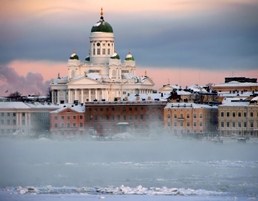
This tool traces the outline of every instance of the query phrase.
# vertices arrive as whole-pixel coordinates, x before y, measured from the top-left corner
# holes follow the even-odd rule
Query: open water
[[[52,140],[44,139],[32,140],[10,139],[0,139],[0,200],[57,200],[61,198],[65,200],[95,200],[99,199],[114,200],[219,200],[258,200],[258,142],[250,140],[242,145],[234,141],[218,144],[208,141],[200,141],[185,139],[163,138],[152,140],[117,141],[62,140]]]

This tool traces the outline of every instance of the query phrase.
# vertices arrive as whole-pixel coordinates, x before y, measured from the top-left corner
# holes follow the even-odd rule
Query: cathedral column
[[[99,90],[95,89],[95,99],[99,100],[98,99],[98,91]]]
[[[85,94],[83,94],[84,92],[82,88],[81,91],[81,103],[84,103],[84,99],[83,95]]]
[[[78,96],[77,92],[78,92],[76,88],[75,90],[75,96],[74,100],[78,100]]]
[[[57,103],[60,104],[60,90],[57,90]]]
[[[52,101],[51,99],[52,103],[54,103],[54,90],[51,90],[51,97]]]
[[[88,99],[90,103],[91,101],[91,89],[87,89],[90,90],[88,92],[89,98]]]
[[[68,90],[68,95],[67,102],[70,103],[70,100],[71,98],[70,99],[71,93],[70,94],[71,90],[69,88]]]
[[[104,89],[101,89],[101,95],[102,99],[105,99],[104,93]]]

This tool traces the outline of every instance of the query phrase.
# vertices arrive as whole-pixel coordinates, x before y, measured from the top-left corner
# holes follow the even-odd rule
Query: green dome
[[[85,61],[90,61],[90,56],[87,56],[85,59]]]
[[[111,25],[107,22],[105,22],[103,17],[101,16],[100,20],[92,27],[91,32],[100,32],[113,33],[113,30]]]
[[[70,56],[70,59],[75,60],[79,60],[78,54],[77,56],[75,52]]]
[[[129,60],[134,61],[134,57],[129,53],[131,52],[129,52],[126,57],[125,60],[127,61],[131,61]]]
[[[109,58],[114,59],[118,59],[119,61],[120,57],[116,52]]]

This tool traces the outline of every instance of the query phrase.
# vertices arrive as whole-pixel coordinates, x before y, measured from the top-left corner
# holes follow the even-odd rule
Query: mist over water
[[[71,141],[67,140],[22,140],[0,139],[0,187],[3,188],[7,187],[30,186],[42,187],[50,185],[54,187],[72,186],[80,188],[85,187],[118,187],[122,185],[131,187],[135,187],[141,185],[146,188],[157,187],[161,188],[165,186],[168,188],[201,189],[208,191],[227,193],[250,196],[258,196],[258,159],[257,150],[258,144],[254,143],[239,144],[235,142],[224,144],[217,144],[207,141],[202,141],[183,139],[167,138],[163,138],[158,140],[126,141],[97,141],[75,140]]]

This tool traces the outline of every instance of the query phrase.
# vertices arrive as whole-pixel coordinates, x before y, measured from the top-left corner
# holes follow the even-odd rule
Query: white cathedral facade
[[[83,63],[81,63],[77,54],[73,52],[68,61],[68,76],[63,78],[58,75],[58,79],[52,79],[50,86],[52,97],[52,103],[70,103],[79,102],[83,103],[89,101],[113,101],[120,100],[128,94],[141,94],[139,93],[151,94],[153,91],[154,82],[145,74],[145,76],[136,76],[136,66],[134,58],[129,51],[122,64],[119,54],[116,53],[114,41],[114,33],[111,25],[104,20],[102,8],[101,10],[100,19],[92,28],[90,35],[90,50],[88,55]]]

